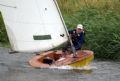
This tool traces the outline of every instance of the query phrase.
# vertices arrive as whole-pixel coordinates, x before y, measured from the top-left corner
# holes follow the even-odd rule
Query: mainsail
[[[6,28],[11,46],[13,51],[24,52],[32,52],[45,51],[56,47],[62,44],[68,40],[67,33],[65,29],[65,25],[63,19],[61,18],[61,14],[59,13],[58,6],[56,6],[56,1],[54,0],[0,0],[0,10],[2,14]]]

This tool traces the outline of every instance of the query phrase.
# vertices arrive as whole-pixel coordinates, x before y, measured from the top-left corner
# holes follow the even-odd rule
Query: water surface
[[[76,70],[58,69],[47,69],[31,68],[33,67],[29,66],[28,61],[31,57],[35,55],[34,53],[23,53],[9,54],[9,49],[5,48],[0,48],[0,81],[120,81],[120,62],[104,61],[101,60],[101,61],[94,60],[91,64],[89,68],[88,66],[89,69],[80,70]]]

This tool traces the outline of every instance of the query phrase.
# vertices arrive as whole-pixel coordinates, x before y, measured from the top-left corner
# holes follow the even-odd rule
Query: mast
[[[64,28],[67,34],[68,40],[70,43],[73,54],[73,57],[75,57],[77,53],[76,52],[75,48],[71,39],[71,36],[70,36],[66,26],[63,18],[60,10],[58,4],[56,0],[52,0],[54,1],[60,15],[60,17],[64,26]]]

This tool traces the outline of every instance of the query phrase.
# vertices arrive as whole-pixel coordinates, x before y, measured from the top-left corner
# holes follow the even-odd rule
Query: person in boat
[[[71,38],[71,39],[76,51],[79,50],[81,50],[81,48],[85,41],[85,33],[83,27],[83,25],[82,24],[78,24],[76,28],[68,31]],[[68,42],[63,49],[64,54],[67,50],[68,52],[70,47],[71,46],[69,42]]]

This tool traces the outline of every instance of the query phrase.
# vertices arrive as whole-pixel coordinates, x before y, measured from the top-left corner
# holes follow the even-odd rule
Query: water
[[[27,54],[23,53],[9,54],[8,53],[9,49],[5,48],[0,48],[0,81],[120,81],[120,62],[104,61],[100,61],[94,60],[89,67],[87,67],[83,69],[63,69],[65,68],[59,69],[45,69],[33,68],[30,66],[29,65],[27,61],[35,54],[29,53]]]

